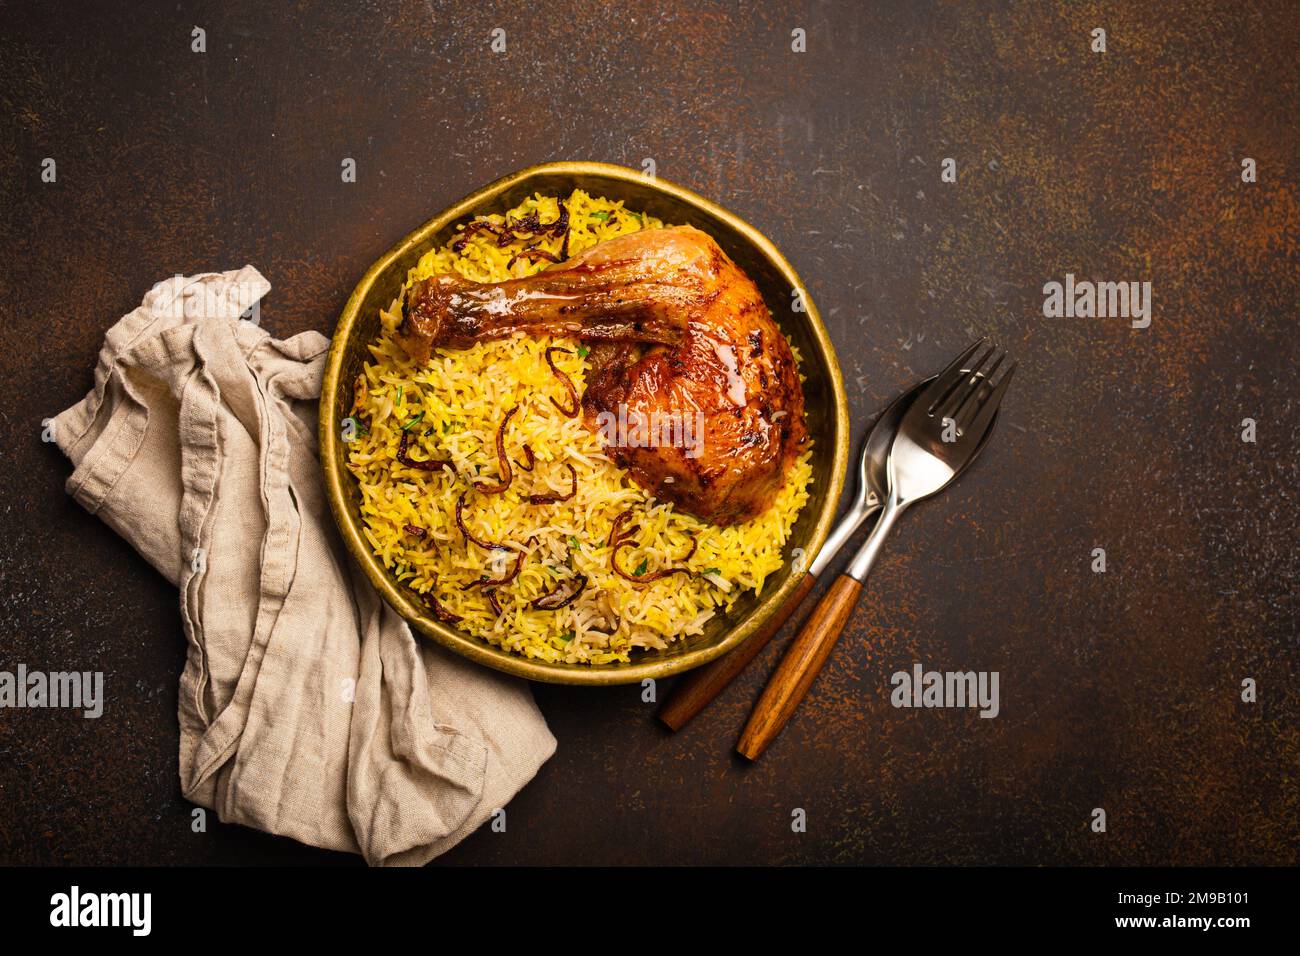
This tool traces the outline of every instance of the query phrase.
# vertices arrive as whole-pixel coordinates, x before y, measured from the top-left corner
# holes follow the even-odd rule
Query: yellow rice
[[[576,419],[565,418],[548,399],[566,402],[565,392],[545,362],[544,349],[555,344],[572,352],[553,356],[582,394],[586,371],[578,340],[516,337],[479,343],[466,350],[437,350],[427,367],[411,362],[393,338],[400,317],[396,303],[381,313],[381,331],[358,385],[356,416],[363,425],[349,447],[349,467],[359,483],[366,537],[379,558],[397,578],[462,619],[456,626],[495,645],[545,661],[599,664],[628,661],[633,648],[661,649],[680,637],[696,634],[747,591],[760,592],[766,579],[783,564],[783,548],[807,496],[812,474],[807,450],[791,469],[774,505],[750,522],[721,529],[655,501],[604,453],[600,437]],[[408,281],[453,271],[475,281],[496,281],[541,271],[546,262],[509,261],[526,243],[521,240],[499,248],[495,235],[479,231],[458,254],[448,245],[428,252],[409,273]],[[570,255],[613,237],[664,223],[576,190],[568,198]],[[516,463],[526,442],[537,455],[531,474],[517,468],[510,489],[494,496],[468,491],[463,517],[474,537],[503,544],[510,552],[493,554],[467,541],[455,522],[455,500],[475,482],[499,479],[495,440],[502,417],[513,405],[521,406],[506,430],[506,453]],[[687,563],[694,575],[674,574],[640,586],[612,572],[607,541],[614,518],[633,507],[637,546],[620,552],[620,566],[631,573],[675,566],[695,535],[699,545]],[[531,609],[529,603],[579,574],[587,576],[587,588],[575,602],[555,612]],[[451,459],[458,474],[412,470],[395,462],[402,426],[409,424],[411,457]],[[517,579],[495,591],[503,614],[498,618],[480,588],[462,589],[482,577],[503,578],[521,550],[526,556]],[[545,224],[559,217],[557,198],[537,195],[509,212],[514,221],[537,210]],[[570,502],[529,505],[528,494],[569,493],[568,463],[578,472],[578,492]],[[561,238],[545,239],[540,247],[559,255]],[[428,531],[422,540],[405,530],[409,525]]]

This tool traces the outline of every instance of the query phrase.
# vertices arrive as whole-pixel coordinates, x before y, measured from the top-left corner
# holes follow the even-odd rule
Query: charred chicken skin
[[[574,337],[591,344],[591,371],[582,404],[588,423],[601,432],[611,458],[654,496],[710,523],[725,525],[754,518],[772,504],[790,464],[807,444],[803,397],[797,367],[787,341],[775,325],[757,287],[708,235],[689,226],[635,232],[607,241],[531,277],[484,284],[449,275],[433,276],[409,287],[397,339],[412,358],[426,362],[435,348],[464,348],[479,340],[524,333],[541,336]]]

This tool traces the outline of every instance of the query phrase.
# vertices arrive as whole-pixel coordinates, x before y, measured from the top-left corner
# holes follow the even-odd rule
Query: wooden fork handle
[[[659,720],[674,731],[679,730],[709,704],[765,647],[815,586],[816,580],[813,574],[807,573],[799,582],[790,596],[762,626],[739,646],[708,664],[689,672],[680,679],[663,707],[657,715]]]
[[[843,573],[835,581],[816,607],[796,637],[767,684],[744,729],[737,750],[750,760],[756,760],[777,736],[799,705],[830,654],[860,595],[862,583]]]

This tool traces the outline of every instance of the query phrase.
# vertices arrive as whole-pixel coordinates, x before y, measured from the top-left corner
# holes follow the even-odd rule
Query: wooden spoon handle
[[[860,595],[862,583],[842,573],[830,587],[796,637],[767,684],[746,725],[737,748],[740,753],[751,760],[756,760],[777,736],[797,708],[830,654]]]
[[[753,634],[739,646],[715,660],[684,675],[678,682],[658,715],[658,719],[675,732],[679,730],[709,704],[763,649],[815,586],[816,578],[808,572],[800,581],[785,603]]]

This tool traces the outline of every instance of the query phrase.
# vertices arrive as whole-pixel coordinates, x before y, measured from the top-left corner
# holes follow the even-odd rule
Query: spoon
[[[859,463],[855,498],[845,515],[833,529],[786,602],[752,635],[729,653],[683,676],[674,687],[672,693],[657,716],[671,730],[678,731],[709,704],[761,652],[812,590],[834,557],[870,516],[879,511],[886,494],[888,455],[899,425],[914,399],[930,386],[935,376],[918,383],[899,396],[880,414],[865,440]],[[977,457],[989,438],[986,433],[970,460]]]

